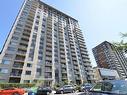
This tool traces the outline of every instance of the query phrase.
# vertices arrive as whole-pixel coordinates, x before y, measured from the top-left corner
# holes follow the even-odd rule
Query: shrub
[[[53,85],[55,86],[53,87],[55,91],[56,90],[60,87],[60,86],[61,85],[57,83]]]
[[[80,91],[81,89],[81,88],[78,84],[76,87],[76,90]]]
[[[35,86],[35,84],[27,83],[0,83],[0,88],[3,89],[11,87],[23,88],[27,88]]]

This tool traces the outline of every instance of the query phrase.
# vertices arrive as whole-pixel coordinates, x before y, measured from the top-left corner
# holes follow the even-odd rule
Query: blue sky
[[[127,31],[127,0],[42,0],[46,3],[54,7],[71,16],[75,18],[79,21],[80,26],[85,38],[86,43],[90,56],[92,63],[94,66],[96,65],[91,49],[102,42],[106,40],[112,42],[121,40],[120,35],[119,37],[120,32],[126,33]],[[0,50],[1,50],[8,34],[16,17],[21,6],[23,2],[23,0],[1,0],[0,6],[0,10],[1,14],[0,15]]]

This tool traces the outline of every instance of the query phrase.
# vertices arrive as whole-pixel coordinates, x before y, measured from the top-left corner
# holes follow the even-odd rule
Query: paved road
[[[83,92],[75,92],[77,93],[73,93],[61,94],[53,94],[53,93],[49,95],[83,95],[85,93]],[[28,95],[26,92],[24,95]]]
[[[73,93],[61,94],[52,94],[55,95],[83,95],[84,92],[76,92],[78,93]]]

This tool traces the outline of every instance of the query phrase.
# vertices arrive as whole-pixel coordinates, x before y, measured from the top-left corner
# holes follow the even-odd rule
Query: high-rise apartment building
[[[30,83],[34,81],[34,82],[41,79],[45,81],[44,83],[48,85],[52,85],[55,83],[60,83],[66,81],[69,83],[71,82],[79,84],[85,81],[90,82],[92,81],[93,77],[92,68],[90,60],[88,56],[88,52],[84,41],[82,33],[79,27],[78,21],[71,17],[48,5],[38,0],[25,0],[16,19],[7,39],[1,52],[0,59],[0,81],[10,82],[23,83]]]
[[[127,76],[127,62],[123,53],[123,52],[120,51],[117,47],[110,43],[106,41],[104,41],[104,42],[94,48],[93,49],[93,53],[96,61],[99,68],[104,68],[117,70],[118,73],[121,78],[126,78]]]

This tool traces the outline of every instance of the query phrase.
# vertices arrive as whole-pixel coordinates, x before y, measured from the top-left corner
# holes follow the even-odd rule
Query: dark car
[[[51,87],[39,87],[37,90],[37,94],[35,95],[47,95],[51,93],[52,91]]]
[[[90,91],[88,95],[127,95],[127,81],[125,80],[108,80],[110,81],[105,81],[97,83]]]
[[[56,93],[62,93],[60,94],[67,93],[71,93],[75,92],[75,87],[71,85],[64,85],[64,86],[57,90],[56,89]]]
[[[92,84],[88,83],[83,83],[85,84],[81,85],[81,91],[85,92],[90,90],[93,86]]]

